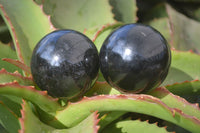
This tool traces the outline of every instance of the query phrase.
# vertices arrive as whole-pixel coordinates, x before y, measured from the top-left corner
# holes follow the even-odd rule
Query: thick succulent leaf
[[[96,81],[96,82],[92,88],[84,95],[88,96],[92,96],[104,94],[110,94],[112,87],[106,82],[102,82]]]
[[[183,82],[187,80],[187,81],[191,81],[196,79],[200,79],[200,56],[190,51],[186,52],[176,51],[177,50],[172,50],[172,58],[171,67],[169,71],[168,75],[164,82],[161,86],[164,86],[176,83],[177,82]]]
[[[3,58],[2,60],[12,64],[18,67],[18,68],[22,68],[20,69],[24,70],[26,76],[30,75],[31,73],[30,67],[29,67],[25,64],[22,62],[18,60],[11,59],[7,58]]]
[[[1,43],[0,44],[0,69],[5,68],[8,70],[6,71],[13,72],[17,70],[20,72],[21,72],[20,69],[15,66],[10,65],[8,62],[2,61],[3,58],[8,58],[17,59],[17,57],[16,53],[9,45],[5,45]]]
[[[113,8],[112,7],[112,12],[113,12],[115,16],[113,17],[118,21],[120,21],[126,23],[131,23],[136,22],[137,18],[137,11],[136,0],[109,0],[110,3]]]
[[[168,90],[174,94],[181,96],[199,96],[200,94],[200,81],[198,80],[194,80],[192,81],[186,81],[181,83],[177,83],[170,85],[165,86]]]
[[[123,120],[125,121],[120,121],[112,125],[111,124],[111,128],[108,128],[102,131],[104,133],[108,133],[113,132],[113,130],[118,132],[116,133],[134,133],[132,132],[140,133],[144,133],[142,132],[149,133],[168,133],[164,127],[159,127],[155,124],[150,124],[146,121],[134,120]]]
[[[46,125],[39,120],[32,111],[30,107],[27,102],[24,102],[22,106],[23,108],[21,112],[22,112],[22,118],[20,118],[20,123],[22,128],[20,131],[20,133],[26,133],[24,132],[31,133],[97,133],[99,128],[97,125],[98,121],[97,116],[98,118],[97,112],[95,112],[93,113],[84,120],[81,123],[74,127],[69,129],[56,129],[47,125]]]
[[[123,115],[127,113],[128,112],[120,111],[113,111],[111,112],[105,113],[100,119],[99,126],[100,124],[100,127],[99,132],[100,132],[108,125]]]
[[[17,117],[14,113],[1,102],[0,103],[0,124],[10,133],[15,133],[20,129],[20,125]]]
[[[171,108],[169,107],[165,104],[159,99],[148,95],[139,95],[132,94],[128,95],[101,95],[88,98],[85,98],[78,102],[74,103],[69,103],[67,107],[63,110],[62,111],[58,111],[55,117],[60,122],[67,127],[71,127],[76,125],[87,117],[92,113],[90,112],[96,111],[96,110],[100,112],[107,111],[120,111],[135,112],[149,115],[157,117],[161,119],[169,121],[182,127],[190,131],[195,132],[199,131],[200,129],[200,120],[196,119],[189,115],[184,114],[184,113],[177,109]],[[49,122],[53,127],[55,120],[53,120]]]
[[[54,29],[51,24],[48,18],[43,12],[41,9],[34,1],[30,0],[14,0],[16,1],[10,0],[0,0],[0,12],[9,28],[10,31],[15,44],[16,49],[19,60],[29,66],[30,64],[30,60],[32,52],[33,49],[39,40],[45,35],[50,32]]]
[[[4,95],[0,95],[0,101],[2,101],[11,111],[12,109],[12,111],[16,116],[20,117],[21,115],[20,111],[21,109],[21,102],[22,102],[21,98],[15,97],[16,96]]]
[[[199,37],[200,35],[200,23],[187,17],[182,14],[178,12],[170,6],[168,4],[166,7],[169,18],[172,34],[173,39],[172,37],[173,42],[172,46],[177,49],[180,50],[192,50],[195,52],[200,53]]]
[[[17,71],[13,73],[9,72],[4,69],[1,69],[0,72],[0,83],[6,83],[16,81],[20,84],[23,85],[33,85],[33,81],[32,77],[24,77],[19,73]]]
[[[17,96],[25,99],[30,101],[36,105],[43,110],[51,114],[51,113],[55,113],[55,111],[61,108],[59,104],[57,102],[58,99],[48,96],[46,91],[40,91],[36,90],[33,86],[26,86],[20,85],[16,82],[14,82],[12,83],[0,84],[0,94],[4,94]]]
[[[178,109],[185,114],[189,115],[195,119],[199,119],[200,121],[200,109],[198,105],[199,104],[192,104],[187,101],[179,96],[173,94],[169,92],[166,88],[162,87],[156,89],[149,93],[152,95],[159,98],[163,102],[168,106],[172,108],[174,108]]]
[[[108,0],[72,0],[74,1],[68,0],[62,0],[58,1],[52,0],[45,0],[43,4],[43,8],[45,12],[46,13],[51,15],[51,20],[54,25],[59,28],[66,29],[72,29],[77,30],[82,32],[85,28],[86,29],[96,26],[100,26],[106,23],[110,23],[114,22],[113,15],[111,11],[111,7],[109,4]]]

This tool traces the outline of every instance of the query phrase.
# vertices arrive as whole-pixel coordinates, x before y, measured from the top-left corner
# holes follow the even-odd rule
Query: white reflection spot
[[[59,66],[59,57],[56,55],[55,55],[52,60],[51,63],[52,66]]]
[[[146,34],[143,32],[141,32],[142,35],[146,37]]]
[[[127,48],[125,50],[122,58],[125,60],[130,61],[132,57],[132,53],[131,49]]]

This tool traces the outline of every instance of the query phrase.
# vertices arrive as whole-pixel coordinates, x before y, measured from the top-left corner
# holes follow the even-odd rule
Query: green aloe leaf
[[[20,84],[23,85],[33,85],[33,81],[32,77],[24,77],[19,73],[17,72],[13,73],[9,72],[4,69],[1,69],[0,72],[0,83],[6,83],[16,81]]]
[[[104,112],[105,111],[120,111],[135,112],[150,115],[171,122],[180,126],[192,132],[198,132],[200,129],[200,120],[197,119],[189,115],[185,114],[179,110],[174,108],[170,108],[159,99],[148,95],[137,95],[131,94],[129,95],[101,95],[88,98],[85,98],[78,102],[74,103],[69,103],[67,107],[63,110],[57,112],[55,116],[56,119],[67,127],[72,127],[76,125],[87,117],[94,111]],[[57,121],[53,120],[48,123],[53,126]]]
[[[179,96],[173,94],[169,92],[166,88],[162,87],[160,88],[158,88],[150,92],[150,94],[158,98],[168,106],[172,108],[174,108],[178,109],[185,114],[189,115],[193,117],[195,118],[193,119],[199,119],[200,121],[200,109],[198,105],[196,104],[192,104],[188,102],[183,98],[182,98]]]
[[[17,57],[16,53],[9,45],[5,45],[1,43],[0,44],[0,69],[5,68],[8,70],[6,71],[12,72],[16,71],[16,70],[20,72],[21,74],[21,70],[15,66],[10,65],[9,63],[2,60],[4,58],[8,58],[17,59]]]
[[[182,14],[178,12],[169,5],[166,6],[166,7],[169,18],[172,34],[172,41],[173,39],[172,46],[175,48],[179,50],[192,50],[195,52],[200,53],[199,49],[200,49],[199,41],[200,31],[200,23],[187,17]]]
[[[51,15],[51,20],[54,25],[59,28],[66,29],[72,29],[77,30],[83,32],[84,29],[87,29],[96,26],[100,26],[106,23],[112,23],[114,22],[113,15],[111,11],[111,7],[109,4],[108,0],[72,0],[74,1],[68,0],[63,0],[59,1],[51,0],[45,0],[43,4],[43,8],[45,12],[46,13],[50,15]]]
[[[26,76],[30,76],[31,72],[30,67],[25,64],[22,62],[21,61],[8,58],[3,58],[2,60],[7,62],[13,65],[14,65],[19,68],[23,70]]]
[[[0,0],[0,12],[4,19],[8,27],[13,39],[19,60],[29,66],[30,66],[30,60],[32,52],[33,49],[39,40],[45,35],[53,30],[54,30],[48,18],[43,12],[39,6],[33,1],[21,0],[14,0],[16,1],[10,0]]]
[[[4,94],[17,96],[25,99],[30,101],[36,105],[43,110],[50,114],[54,114],[57,110],[61,109],[61,107],[57,102],[58,99],[48,96],[46,91],[40,91],[36,90],[33,86],[27,86],[19,85],[19,83],[15,82],[11,82],[13,83],[0,84],[0,94]]]
[[[37,116],[35,116],[27,102],[24,101],[23,105],[21,106],[23,107],[22,112],[22,118],[20,118],[20,122],[22,129],[19,131],[22,133],[26,132],[29,133],[97,133],[99,128],[97,125],[98,121],[97,116],[98,118],[97,112],[95,112],[93,113],[84,120],[79,124],[76,126],[69,129],[56,129],[45,124],[41,122]]]
[[[200,61],[200,57],[199,55],[189,51],[187,52],[172,50],[172,58],[171,67],[170,69],[167,77],[162,85],[163,86],[170,85],[175,83],[178,82],[180,83],[186,81],[191,81],[196,79],[200,79]]]
[[[113,12],[115,16],[113,17],[118,21],[120,21],[126,23],[131,23],[136,22],[137,18],[137,9],[136,0],[109,0],[110,3],[113,8],[112,7],[112,12]]]
[[[15,133],[20,129],[20,125],[18,119],[19,118],[15,115],[14,114],[8,107],[1,102],[0,103],[0,124],[10,133]]]
[[[151,124],[147,122],[149,121],[132,120],[123,120],[125,121],[120,121],[111,125],[110,124],[110,128],[108,128],[102,131],[104,133],[109,133],[115,131],[115,133],[133,133],[133,131],[139,133],[144,133],[142,132],[149,133],[168,133],[168,132],[165,127],[159,127],[155,124]]]
[[[198,80],[194,80],[192,81],[186,81],[181,83],[177,83],[170,85],[165,86],[168,90],[174,94],[181,96],[199,96],[200,94],[200,81]]]
[[[21,104],[22,102],[21,98],[15,96],[5,95],[0,95],[0,101],[2,101],[12,112],[14,114],[19,117],[21,117],[21,111],[20,113],[21,108]]]
[[[106,113],[101,117],[99,124],[100,126],[99,132],[100,132],[104,129],[107,128],[108,125],[123,115],[127,113],[128,112],[118,111],[114,111]]]

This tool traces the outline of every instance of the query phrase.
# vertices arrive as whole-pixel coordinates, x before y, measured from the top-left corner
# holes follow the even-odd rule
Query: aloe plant
[[[144,132],[192,132],[196,133],[200,132],[200,111],[199,107],[200,83],[200,58],[199,54],[200,46],[199,42],[200,30],[200,17],[198,13],[200,9],[197,5],[200,5],[198,0],[189,1],[189,0],[150,1],[122,0],[56,0],[0,0],[0,12],[3,19],[0,24],[1,43],[0,46],[0,115],[0,128],[1,132],[20,133],[78,133],[105,133],[110,132],[121,133]],[[172,63],[167,77],[160,87],[153,90],[145,94],[122,94],[107,84],[100,72],[98,79],[90,91],[86,93],[84,97],[79,99],[69,100],[54,98],[48,95],[47,91],[41,91],[33,81],[30,69],[30,62],[32,51],[39,40],[47,34],[57,29],[72,29],[83,33],[91,39],[95,44],[99,51],[102,44],[106,37],[116,28],[127,23],[135,23],[137,22],[147,24],[152,26],[162,33],[170,45],[172,53]],[[188,11],[192,8],[192,12]],[[13,42],[14,48],[12,46]]]

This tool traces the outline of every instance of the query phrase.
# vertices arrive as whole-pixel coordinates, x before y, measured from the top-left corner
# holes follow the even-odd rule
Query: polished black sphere
[[[96,79],[98,73],[99,67],[99,59],[98,52],[95,46],[91,40],[90,40],[84,35],[78,32],[71,30],[59,30],[51,33],[47,35],[39,41],[33,52],[31,62],[31,70],[33,78],[38,87],[43,90],[47,90],[48,94],[54,97],[63,97],[70,98],[75,97],[81,95],[87,91],[94,83]]]
[[[100,51],[100,68],[106,81],[112,86],[122,92],[135,93],[144,93],[150,89],[158,87],[163,81],[166,77],[171,63],[171,54],[170,49],[166,41],[162,35],[157,31],[151,27],[140,24],[128,24],[119,28],[113,32],[108,36],[104,42]]]

